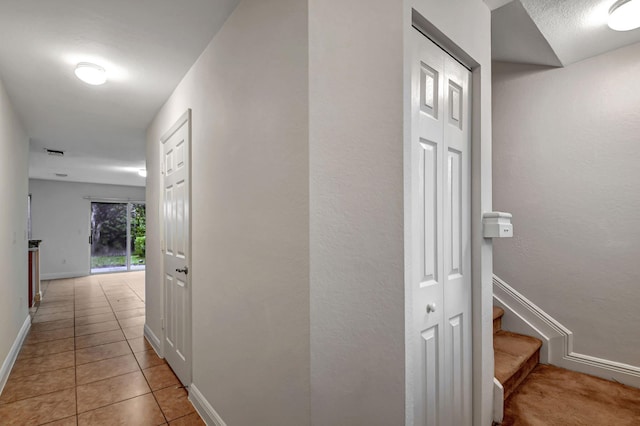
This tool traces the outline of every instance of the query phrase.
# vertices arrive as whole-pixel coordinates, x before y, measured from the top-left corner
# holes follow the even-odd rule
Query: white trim
[[[492,309],[493,241],[483,237],[482,213],[492,211],[491,143],[490,126],[491,107],[490,102],[491,91],[486,78],[490,73],[490,62],[481,64],[466,52],[428,20],[428,8],[408,7],[405,13],[404,92],[404,152],[405,232],[405,250],[408,250],[410,238],[410,192],[406,190],[412,176],[406,167],[410,163],[408,150],[411,131],[411,108],[409,108],[411,96],[411,50],[407,38],[410,32],[417,30],[438,45],[472,72],[470,90],[472,99],[471,108],[471,261],[472,292],[471,296],[472,358],[472,417],[474,425],[485,425],[491,423],[493,412],[493,398],[494,356],[492,334]],[[412,327],[410,289],[409,281],[405,280],[405,424],[413,424],[413,407],[412,388],[415,374],[412,368],[412,346],[408,336]],[[411,265],[405,253],[405,278],[410,276]]]
[[[542,346],[540,350],[540,362],[545,363],[554,363],[565,355],[564,346],[565,339],[571,332],[502,280],[494,275],[493,280],[494,303],[510,314],[502,317],[502,327],[510,331],[536,337],[542,341]]]
[[[640,367],[573,352],[573,333],[498,277],[494,275],[493,279],[495,304],[503,308],[507,314],[502,319],[503,327],[508,330],[537,337],[542,340],[543,344],[541,351],[541,362],[615,381],[635,387],[640,387]]]
[[[196,410],[208,426],[227,426],[220,416],[197,388],[194,383],[189,386],[189,398]]]
[[[160,147],[159,151],[160,161],[159,180],[160,184],[158,212],[160,244],[160,269],[164,277],[166,275],[165,254],[163,249],[165,237],[164,193],[165,179],[165,169],[164,144],[181,128],[186,124],[188,129],[187,171],[188,177],[188,200],[187,207],[188,227],[187,266],[191,273],[186,275],[188,294],[188,309],[190,313],[188,332],[188,339],[190,343],[189,353],[182,354],[188,359],[189,367],[189,377],[185,380],[189,382],[193,380],[193,336],[192,287],[192,276],[193,272],[192,261],[191,246],[193,237],[192,224],[193,224],[191,203],[193,198],[192,193],[192,111],[189,107],[180,117],[171,128],[162,135],[160,139]],[[166,337],[165,320],[167,317],[165,296],[166,294],[166,280],[163,279],[161,290],[162,316],[162,339],[158,342],[157,347],[161,352],[164,358],[164,353]]]
[[[498,424],[502,423],[504,415],[504,389],[501,383],[494,377],[493,400],[493,421]]]
[[[181,116],[170,129],[163,134],[160,139],[161,144],[164,144],[175,132],[181,128],[184,124],[189,122],[191,118],[191,110],[189,107]]]
[[[31,318],[28,314],[11,348],[0,369],[0,393],[2,393],[21,348],[31,326]]]
[[[145,323],[143,331],[144,336],[161,359],[165,357],[162,350],[163,346],[161,345],[161,341],[155,334],[147,324]]]
[[[87,270],[83,271],[70,272],[50,273],[41,273],[41,281],[59,279],[74,278],[88,276],[90,273],[90,271]]]

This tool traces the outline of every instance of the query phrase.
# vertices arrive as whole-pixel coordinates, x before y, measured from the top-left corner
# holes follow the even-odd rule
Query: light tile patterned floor
[[[37,310],[32,310],[32,326],[0,398],[0,424],[5,425],[142,425],[205,425],[187,398],[187,393],[164,360],[158,357],[143,336],[144,316],[144,272],[131,272],[43,282],[44,297]]]

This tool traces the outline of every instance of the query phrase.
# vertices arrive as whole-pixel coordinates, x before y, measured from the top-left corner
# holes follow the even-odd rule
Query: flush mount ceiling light
[[[147,173],[146,169],[140,169],[138,172],[139,176],[144,177],[148,176],[147,175]]]
[[[80,62],[76,67],[75,71],[75,75],[81,80],[88,84],[93,85],[103,85],[106,81],[106,70],[98,65],[86,62]]]
[[[614,3],[614,4],[609,11],[608,26],[612,29],[618,31],[628,31],[640,27],[640,0],[621,0]]]

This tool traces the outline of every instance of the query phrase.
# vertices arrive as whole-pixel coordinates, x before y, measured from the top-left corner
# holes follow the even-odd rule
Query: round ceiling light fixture
[[[102,85],[107,81],[105,69],[98,65],[86,62],[82,62],[77,65],[75,70],[75,74],[79,79],[88,84],[93,85]]]
[[[142,177],[147,177],[147,173],[146,169],[141,169],[139,170],[138,171],[138,175]]]
[[[608,26],[612,29],[618,31],[628,31],[640,27],[640,0],[621,0],[614,3],[614,4],[609,11]]]

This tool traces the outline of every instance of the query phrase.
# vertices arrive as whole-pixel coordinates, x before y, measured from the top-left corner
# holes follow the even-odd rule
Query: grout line
[[[21,398],[8,402],[7,402],[0,404],[0,407],[27,400],[34,398],[36,398],[56,393],[70,389],[75,386],[71,386],[63,388],[52,391],[45,391],[44,393],[30,396]]]
[[[148,379],[144,373],[144,370],[141,365],[139,361],[135,355],[133,348],[129,342],[129,339],[125,339],[132,353],[140,371],[147,385],[150,390],[150,392],[154,399],[166,423],[168,423],[168,420],[156,396]],[[111,303],[111,299],[107,298],[112,310],[115,316],[115,311],[113,310],[113,306]],[[117,321],[121,331],[124,335],[124,331],[119,321]],[[100,287],[104,293],[104,288],[100,282]],[[131,310],[139,309],[140,308],[135,308]],[[146,309],[146,303],[145,305],[145,311]]]
[[[70,336],[68,337],[63,337],[55,339],[40,341],[32,342],[28,342],[28,338],[26,338],[23,346],[32,345],[44,344],[54,342],[61,340],[67,340],[65,339],[75,338],[75,336]],[[47,331],[33,332],[36,333],[48,333],[49,331],[48,329]],[[67,328],[74,328],[74,332],[75,332],[75,328],[73,327],[64,327]],[[62,329],[59,329],[55,330],[49,330],[51,331],[55,331],[60,330]]]
[[[76,367],[81,366],[83,366],[93,364],[104,361],[122,357],[126,357],[130,355],[134,355],[133,351],[131,353],[112,356],[98,360],[95,361],[87,362],[80,364],[76,364]],[[75,351],[81,350],[88,349],[86,348],[82,348]],[[120,343],[121,341],[119,342],[112,342],[115,343]],[[95,347],[90,347],[92,348],[97,347],[97,346],[93,346]],[[103,345],[98,345],[98,346],[102,346]]]
[[[102,343],[94,344],[80,348],[76,346],[74,350],[81,350],[91,348],[105,344],[115,343],[127,340],[124,338],[122,340],[118,340],[111,342]],[[120,330],[111,330],[99,333],[95,333],[95,334],[108,333],[118,331],[122,331]],[[84,336],[78,336],[81,337],[86,337]],[[90,335],[85,335],[88,336]],[[124,333],[123,336],[124,337]]]
[[[75,366],[75,352],[74,354],[74,365],[55,368],[49,369],[51,370],[42,371],[25,375],[19,376],[13,378],[18,378],[29,377],[50,372],[69,368],[74,368]],[[36,358],[42,358],[49,357],[52,355],[58,355],[63,353],[72,352],[71,350],[69,351],[65,351],[58,353],[49,355],[45,355],[40,357],[27,358],[24,360],[32,360]],[[13,368],[11,372],[12,374],[13,372]]]
[[[127,398],[118,401],[112,402],[108,404],[90,409],[91,410],[84,411],[80,413],[77,413],[77,415],[88,413],[114,405],[128,401],[137,398],[153,393],[150,391],[142,394]]]
[[[53,355],[55,355],[66,352],[69,352],[69,350],[61,350],[63,351],[46,353],[34,356],[19,355],[19,358],[15,361],[22,360],[31,359],[43,357],[49,357]],[[75,339],[72,337],[68,338],[60,339],[58,340],[63,340],[74,339],[73,345],[74,349],[72,350],[75,350]],[[51,343],[49,342],[42,342],[45,343]],[[53,342],[58,341],[56,340],[54,341],[50,341]],[[32,345],[36,345],[38,344],[34,344]],[[25,345],[23,345],[23,349]]]
[[[143,372],[140,369],[136,371],[132,371],[125,373],[119,374],[109,377],[94,381],[80,384],[76,384],[76,388],[84,386],[91,385],[109,380],[127,375],[136,373],[140,373],[144,376]],[[150,385],[149,388],[151,389]],[[145,379],[146,381],[146,376]]]
[[[48,281],[43,285],[42,294],[45,305],[38,304],[31,317],[35,319],[39,309],[47,306],[44,297],[45,293],[56,300],[51,303],[66,302],[73,306],[72,311],[62,307],[60,311],[54,308],[55,312],[39,313],[43,316],[63,314],[73,312],[73,316],[69,318],[60,318],[34,323],[35,328],[39,324],[45,324],[59,321],[72,322],[72,327],[59,327],[38,331],[34,328],[31,333],[45,335],[52,332],[66,328],[73,328],[73,336],[31,343],[27,345],[52,344],[57,341],[73,339],[73,350],[56,352],[23,358],[32,362],[34,359],[54,356],[73,351],[73,365],[53,368],[40,372],[18,377],[18,380],[25,378],[66,369],[73,369],[74,379],[74,391],[76,408],[74,416],[69,416],[62,419],[57,419],[53,421],[75,418],[77,423],[78,415],[130,400],[151,393],[163,417],[164,421],[168,423],[168,419],[165,415],[154,392],[169,388],[174,385],[162,387],[153,391],[138,359],[134,354],[148,351],[148,348],[135,352],[131,342],[140,338],[145,339],[143,335],[129,340],[124,333],[124,329],[138,327],[138,325],[122,326],[121,321],[144,315],[145,302],[126,279],[123,284],[116,284],[128,288],[136,298],[143,303],[143,314],[121,319],[116,316],[115,305],[106,293],[105,288],[101,280],[93,281],[89,280],[85,283],[79,279],[73,278],[64,280],[64,287],[49,287],[52,282]],[[78,402],[78,387],[98,383],[118,377],[137,372],[141,373],[150,391],[139,395],[79,413]],[[82,365],[88,365],[115,358],[129,356],[133,355],[137,366],[137,370],[79,385],[78,381],[77,368]],[[103,308],[109,308],[109,312],[98,313],[90,315],[76,316],[76,310],[78,306],[76,299],[80,299],[78,292],[85,284],[93,288],[97,285],[103,295],[99,297],[108,302]],[[82,364],[78,364],[76,353],[78,350],[89,349],[125,341],[130,353],[113,356]],[[76,328],[112,321],[112,319],[89,324],[76,325],[76,319],[97,315],[112,314],[118,327],[112,330],[100,331],[79,336],[75,336]],[[119,330],[124,340],[95,344],[82,348],[76,348],[77,338],[104,333],[114,332]],[[12,401],[17,402],[63,391],[70,391],[71,386],[62,389]],[[131,308],[117,312],[134,311],[142,308]],[[89,310],[102,308],[99,306],[95,308],[85,308]],[[117,296],[114,300],[120,300]],[[86,297],[81,299],[92,299]],[[155,367],[151,366],[146,369]]]
[[[114,319],[109,319],[107,320],[96,322],[84,324],[80,324],[79,326],[85,326],[97,324],[101,324],[112,321],[118,321]],[[93,333],[91,334],[95,334],[97,333]],[[81,316],[80,318],[82,318]],[[109,331],[108,329],[107,331]]]

